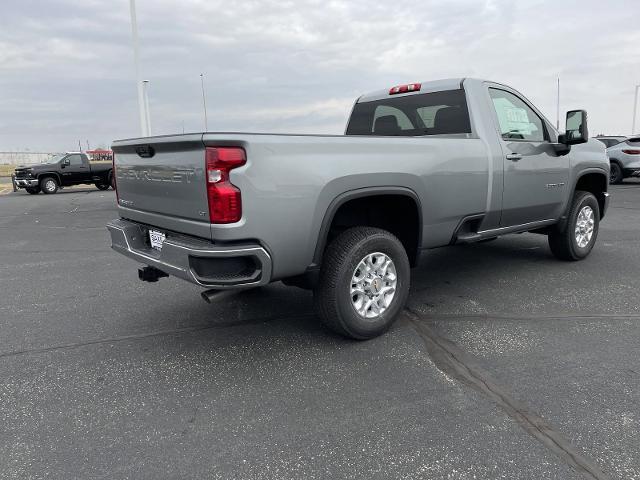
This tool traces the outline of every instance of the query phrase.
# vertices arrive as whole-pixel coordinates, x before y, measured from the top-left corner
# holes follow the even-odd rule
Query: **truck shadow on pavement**
[[[565,267],[571,263],[559,261],[552,254],[548,247],[546,235],[524,234],[499,238],[494,241],[430,250],[423,254],[419,266],[412,270],[412,291],[422,291],[444,283],[445,285],[464,284],[470,287],[483,286],[497,278],[512,277],[514,281],[532,269],[544,271],[547,267],[553,271],[560,266]]]
[[[541,270],[540,264],[549,265],[550,270],[566,268],[566,264],[555,259],[547,248],[546,237],[528,234],[527,238],[508,238],[480,244],[459,246],[454,248],[434,250],[426,253],[421,260],[420,266],[412,270],[412,286],[409,303],[430,298],[430,292],[455,295],[455,286],[462,285],[470,289],[490,286],[493,281],[499,287],[495,277],[508,278],[515,282],[521,273],[533,269]],[[253,324],[271,324],[280,328],[286,323],[292,333],[303,330],[307,333],[322,332],[328,337],[339,338],[323,327],[314,312],[312,292],[293,287],[287,287],[278,282],[264,287],[238,292],[211,304],[199,303],[196,295],[185,300],[189,306],[189,323],[206,324],[212,329],[225,328]],[[165,306],[158,308],[158,315],[179,315],[187,305],[176,305],[174,313],[168,312]]]

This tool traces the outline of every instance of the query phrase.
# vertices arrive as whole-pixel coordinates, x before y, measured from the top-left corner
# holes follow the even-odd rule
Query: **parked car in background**
[[[624,178],[633,177],[640,177],[640,137],[633,137],[629,138],[623,137],[617,137],[622,140],[607,147],[607,154],[610,160],[610,184],[618,184],[622,182]]]
[[[356,101],[344,135],[300,135],[241,133],[202,133],[119,140],[113,146],[119,217],[108,224],[113,249],[146,266],[138,271],[141,281],[155,281],[170,274],[209,289],[202,294],[209,301],[218,290],[250,288],[281,280],[287,284],[313,289],[317,311],[326,325],[343,335],[361,340],[384,333],[401,311],[409,294],[410,267],[417,265],[421,251],[441,246],[482,241],[509,233],[532,232],[547,235],[551,252],[561,260],[581,260],[589,254],[596,241],[599,223],[607,210],[609,165],[603,144],[588,138],[587,115],[581,110],[567,112],[566,132],[562,134],[518,91],[494,82],[465,78],[401,85],[364,95]]]
[[[31,194],[37,194],[42,191],[46,194],[56,193],[61,187],[83,184],[94,184],[99,190],[106,190],[113,184],[112,164],[104,162],[90,162],[88,156],[81,152],[68,152],[53,157],[48,163],[30,166],[20,166],[15,169],[15,184],[17,188],[24,189]]]

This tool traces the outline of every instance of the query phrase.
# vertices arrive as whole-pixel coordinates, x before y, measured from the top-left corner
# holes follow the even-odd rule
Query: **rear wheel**
[[[389,232],[381,229],[369,227],[355,227],[347,230],[338,236],[329,246],[325,252],[318,285],[314,291],[314,301],[323,323],[339,334],[355,339],[369,339],[384,333],[392,324],[404,306],[408,296],[410,281],[410,267],[407,254],[401,242]]]
[[[548,237],[549,245],[553,254],[559,259],[573,261],[580,260],[588,256],[595,244],[599,228],[599,205],[594,195],[590,192],[576,191],[573,200],[569,215],[564,227],[561,231],[557,230],[551,232]]]
[[[614,161],[610,163],[610,184],[620,184],[624,178],[624,175],[621,166],[616,162]]]
[[[40,189],[46,194],[55,194],[59,187],[58,183],[54,177],[43,177],[40,182]]]
[[[27,187],[25,190],[30,194],[34,195],[40,193],[40,188],[38,187]]]

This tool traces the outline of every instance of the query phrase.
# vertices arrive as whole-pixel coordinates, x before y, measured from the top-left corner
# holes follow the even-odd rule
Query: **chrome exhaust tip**
[[[211,289],[201,292],[201,296],[203,300],[210,304],[217,302],[225,298],[227,298],[237,293],[240,290],[236,289],[224,290]]]

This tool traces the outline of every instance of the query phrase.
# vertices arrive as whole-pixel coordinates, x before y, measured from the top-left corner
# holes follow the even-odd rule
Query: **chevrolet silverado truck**
[[[100,190],[107,190],[112,184],[112,164],[91,162],[85,153],[77,152],[69,152],[54,156],[48,163],[29,166],[20,166],[15,169],[14,183],[17,188],[24,189],[31,194],[37,194],[41,192],[48,194],[54,194],[61,188],[68,186],[84,184],[93,184]]]
[[[586,112],[578,110],[567,112],[566,132],[560,134],[532,103],[516,90],[494,82],[465,78],[402,85],[361,96],[354,104],[344,135],[292,135],[249,133],[202,133],[121,140],[113,143],[116,190],[120,218],[108,223],[113,249],[144,265],[137,271],[141,280],[152,281],[171,275],[204,287],[203,298],[210,299],[224,289],[252,288],[280,280],[287,284],[313,289],[316,308],[322,321],[337,333],[356,339],[373,338],[386,330],[402,310],[410,290],[410,268],[417,265],[422,250],[481,241],[512,233],[531,232],[547,235],[551,252],[561,260],[582,260],[592,251],[608,204],[609,165],[603,143],[589,138]]]

